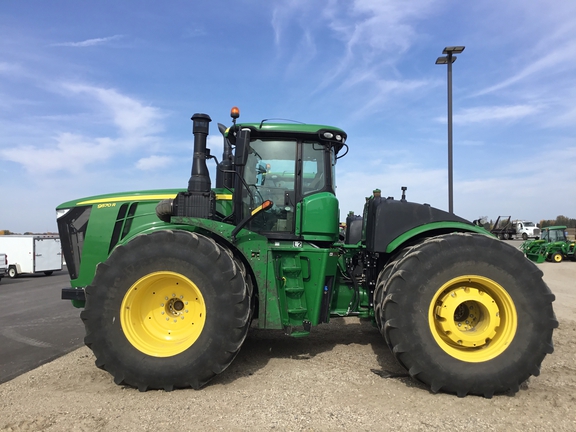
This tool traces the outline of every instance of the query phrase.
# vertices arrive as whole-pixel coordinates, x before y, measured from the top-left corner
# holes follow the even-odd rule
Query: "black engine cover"
[[[374,252],[385,252],[389,243],[402,234],[416,227],[435,222],[458,222],[473,225],[471,222],[458,216],[438,209],[426,204],[421,204],[376,197],[370,200],[367,204],[367,208],[365,213],[366,225],[366,246],[369,251]]]

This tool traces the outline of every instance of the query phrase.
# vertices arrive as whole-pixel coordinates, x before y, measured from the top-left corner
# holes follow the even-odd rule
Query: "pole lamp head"
[[[436,64],[441,64],[439,65],[448,64],[448,61],[449,57],[447,56],[441,56],[443,57],[438,57],[435,63]],[[455,56],[451,56],[450,59],[451,59],[451,63],[454,63],[457,57]]]
[[[450,47],[445,47],[443,51],[443,54],[448,54],[450,53],[455,54],[459,54],[463,52],[465,48],[465,46],[448,46]]]

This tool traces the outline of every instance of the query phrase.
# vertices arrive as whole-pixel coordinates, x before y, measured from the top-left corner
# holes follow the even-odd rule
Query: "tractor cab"
[[[271,239],[304,240],[315,242],[332,242],[337,240],[339,231],[339,213],[338,202],[335,196],[335,166],[339,153],[345,145],[346,133],[338,128],[320,125],[263,122],[235,125],[226,132],[225,137],[236,146],[235,166],[236,176],[234,187],[234,210],[236,225],[249,218],[245,228],[257,232]],[[265,211],[257,211],[263,203],[269,201],[273,202]]]
[[[543,228],[542,231],[541,239],[548,243],[559,242],[567,242],[566,231],[566,226],[556,226],[552,227]]]

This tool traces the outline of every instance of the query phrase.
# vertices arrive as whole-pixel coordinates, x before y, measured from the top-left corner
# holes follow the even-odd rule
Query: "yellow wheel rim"
[[[151,356],[160,357],[169,357],[182,353],[194,344],[200,335],[204,326],[206,317],[206,306],[200,290],[190,279],[178,273],[163,271],[149,274],[143,277],[133,284],[125,295],[121,305],[120,321],[124,334],[132,345],[140,351]]]
[[[452,357],[467,362],[480,362],[487,361],[496,357],[506,350],[514,338],[516,332],[518,319],[516,310],[513,300],[504,288],[493,280],[480,276],[466,275],[450,280],[437,291],[430,306],[429,313],[429,324],[433,337],[441,348]]]
[[[560,254],[554,254],[553,257],[554,261],[557,262],[557,263],[562,261],[562,255]]]

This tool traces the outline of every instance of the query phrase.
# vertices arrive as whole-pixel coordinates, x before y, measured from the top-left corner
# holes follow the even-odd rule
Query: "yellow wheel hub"
[[[509,346],[515,335],[517,327],[517,313],[513,300],[504,288],[493,280],[480,276],[465,275],[451,280],[442,286],[436,293],[430,306],[429,315],[429,321],[430,329],[435,340],[444,351],[453,357],[466,362],[481,362],[489,360],[498,356]]]
[[[202,332],[206,318],[206,306],[200,290],[190,279],[178,273],[163,271],[149,274],[143,277],[133,284],[125,295],[121,305],[120,322],[125,335],[131,344],[140,351],[151,356],[160,357],[169,357],[182,353],[194,344]]]

